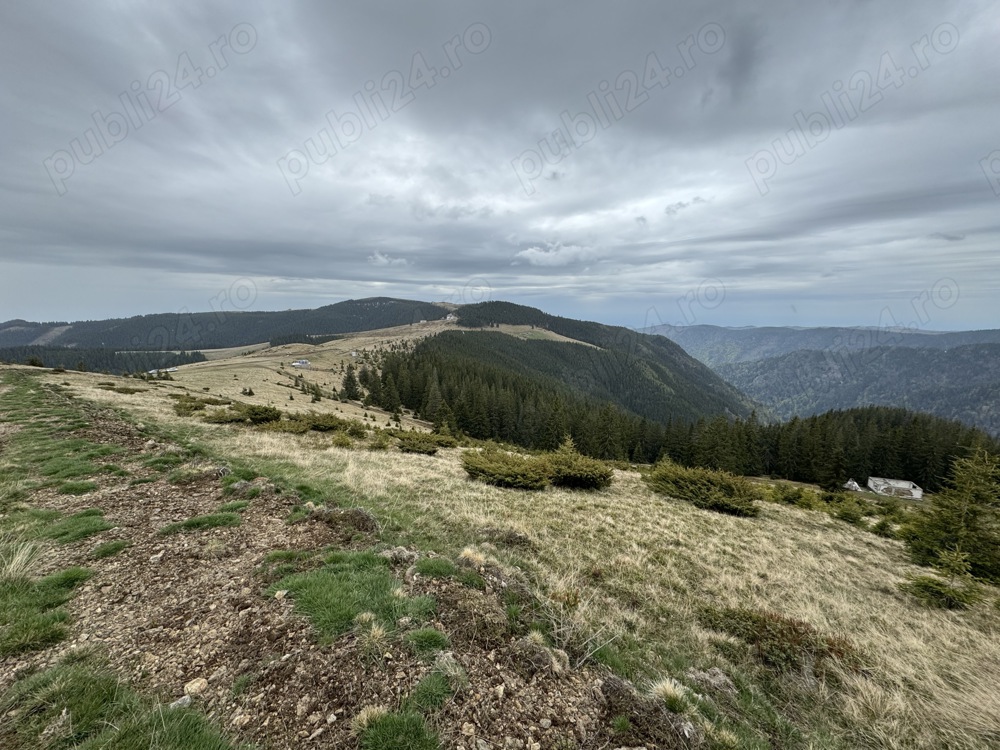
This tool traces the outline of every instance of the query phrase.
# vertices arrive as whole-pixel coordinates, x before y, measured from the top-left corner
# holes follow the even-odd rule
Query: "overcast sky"
[[[515,300],[561,314],[636,327],[662,322],[734,325],[904,325],[930,329],[1000,328],[1000,6],[991,1],[663,2],[214,2],[24,2],[0,4],[0,319],[73,320],[184,310],[297,308],[380,295],[437,301]]]

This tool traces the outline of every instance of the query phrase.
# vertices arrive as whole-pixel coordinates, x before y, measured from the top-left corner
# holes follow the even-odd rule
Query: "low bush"
[[[567,451],[561,450],[547,457],[551,473],[551,481],[553,485],[566,488],[592,490],[603,489],[611,485],[614,471],[606,464],[599,460],[584,456],[574,451]]]
[[[820,672],[828,661],[835,661],[851,666],[856,664],[859,656],[852,644],[843,637],[823,634],[807,622],[787,617],[773,612],[743,608],[706,608],[699,615],[699,620],[704,627],[728,634],[742,641],[752,647],[756,656],[764,665],[777,671],[786,672],[797,671],[807,665]]]
[[[204,420],[210,423],[224,424],[229,423],[247,423],[253,425],[261,425],[278,421],[282,419],[282,412],[274,407],[262,405],[237,403],[231,405],[225,409],[219,410],[205,415]]]
[[[981,589],[970,581],[948,581],[933,575],[913,576],[905,583],[899,585],[899,589],[913,596],[926,606],[933,608],[947,609],[952,610],[965,609],[981,601],[983,597]]]
[[[437,442],[430,436],[424,433],[409,432],[399,434],[400,443],[399,447],[400,451],[410,453],[416,453],[426,455],[432,455],[436,454],[439,448]]]
[[[550,483],[549,472],[550,468],[546,460],[535,457],[525,457],[495,449],[474,450],[466,451],[462,456],[462,466],[471,477],[495,486],[527,490],[542,490]]]
[[[663,461],[655,466],[644,478],[654,492],[690,502],[699,508],[744,517],[759,516],[760,510],[756,503],[761,497],[761,491],[747,480],[727,472],[708,469],[684,467],[669,461]]]

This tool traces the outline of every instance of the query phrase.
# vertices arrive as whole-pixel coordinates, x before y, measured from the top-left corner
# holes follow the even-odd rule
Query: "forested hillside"
[[[392,412],[404,407],[435,424],[438,429],[482,439],[493,439],[540,450],[554,450],[568,433],[582,453],[599,458],[651,463],[665,456],[685,465],[724,469],[740,475],[767,475],[835,487],[852,477],[863,483],[870,475],[907,478],[932,491],[940,488],[954,458],[968,456],[977,446],[1000,451],[1000,443],[983,432],[960,423],[902,409],[878,407],[844,410],[778,424],[763,424],[754,414],[734,419],[725,415],[651,417],[625,406],[622,397],[635,396],[638,402],[655,403],[656,382],[636,376],[642,366],[633,366],[629,376],[619,373],[621,383],[600,380],[601,367],[593,368],[594,363],[614,362],[614,354],[572,344],[544,341],[524,341],[498,333],[450,331],[418,343],[417,347],[381,353],[378,367],[363,367],[355,384],[350,372],[350,398],[362,398]],[[574,367],[588,376],[567,382],[564,367]],[[586,383],[590,390],[572,385]]]
[[[0,349],[0,362],[15,364],[28,364],[40,366],[117,374],[130,373],[142,373],[154,369],[177,367],[181,365],[205,360],[205,356],[199,352],[149,352],[143,351],[121,352],[106,349],[25,346]]]
[[[813,328],[769,327],[730,328],[707,325],[689,326],[658,326],[651,328],[646,332],[659,334],[676,342],[695,358],[714,368],[719,365],[767,359],[802,350],[827,351],[836,356],[843,356],[850,352],[866,351],[886,347],[925,348],[943,350],[971,344],[1000,344],[1000,330],[949,332],[933,332],[888,328],[855,328],[835,327]]]
[[[0,348],[32,345],[65,346],[122,350],[182,350],[222,348],[267,342],[280,337],[284,340],[304,340],[308,336],[372,330],[443,318],[448,313],[445,308],[430,303],[386,298],[370,298],[359,300],[351,300],[310,310],[293,310],[274,312],[239,311],[226,304],[217,312],[157,314],[99,321],[40,323],[15,320],[0,324]]]
[[[590,350],[583,352],[577,351],[574,356],[587,358],[591,364],[582,368],[571,362],[570,367],[558,366],[554,369],[563,380],[574,382],[574,387],[603,398],[608,387],[617,387],[628,395],[622,400],[630,410],[657,420],[668,418],[692,418],[727,411],[734,416],[747,416],[755,407],[745,396],[696,360],[677,345],[662,337],[640,333],[626,328],[550,315],[534,308],[499,301],[463,306],[457,312],[459,325],[474,328],[487,328],[500,325],[529,325],[598,347],[613,356],[603,357]],[[663,410],[663,392],[657,393],[639,387],[640,394],[615,382],[622,377],[657,380],[664,384],[669,405]],[[517,366],[531,368],[539,365],[527,351],[515,356]],[[642,405],[649,397],[658,402],[659,406]],[[641,373],[630,372],[634,363]],[[554,371],[550,363],[549,375]]]
[[[770,359],[717,366],[716,371],[731,383],[763,404],[782,419],[871,404],[905,407],[974,425],[1000,437],[1000,344],[963,345],[949,350],[896,347],[836,354],[828,351],[802,351]]]

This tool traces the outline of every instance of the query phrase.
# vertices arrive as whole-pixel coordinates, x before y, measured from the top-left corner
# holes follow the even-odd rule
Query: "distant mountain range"
[[[852,351],[799,351],[761,360],[719,365],[714,368],[719,375],[751,397],[766,405],[773,414],[782,419],[819,414],[828,410],[870,405],[897,406],[963,422],[1000,437],[1000,344],[974,344],[946,349],[889,347]]]
[[[644,332],[659,334],[674,341],[695,358],[712,367],[724,364],[762,360],[804,350],[833,352],[864,351],[887,347],[925,348],[939,350],[974,344],[1000,344],[1000,330],[988,330],[957,332],[933,332],[879,328],[823,327],[819,328],[763,327],[731,328],[708,325],[688,326],[654,326]]]
[[[143,350],[193,350],[223,348],[299,338],[304,341],[310,335],[330,335],[379,329],[444,318],[450,311],[443,306],[424,302],[386,298],[369,298],[347,301],[310,310],[292,310],[271,312],[227,311],[200,313],[167,313],[97,321],[35,323],[22,320],[12,320],[0,324],[0,349],[27,346],[102,348],[124,351]]]
[[[701,325],[686,327],[663,326],[652,329],[673,340],[745,394],[762,404],[772,416],[782,419],[815,415],[830,410],[876,405],[901,407],[963,422],[1000,436],[1000,330],[953,332],[922,332],[884,328],[729,328]]]

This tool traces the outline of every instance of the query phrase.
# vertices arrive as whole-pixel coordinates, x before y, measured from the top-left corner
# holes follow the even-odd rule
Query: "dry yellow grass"
[[[702,653],[707,664],[714,659],[710,641],[718,637],[697,627],[692,613],[701,603],[761,608],[804,620],[825,632],[843,635],[865,650],[871,668],[862,674],[844,674],[847,687],[839,696],[843,711],[866,735],[856,737],[861,747],[987,748],[1000,725],[1000,613],[987,604],[965,614],[923,609],[895,588],[917,569],[908,563],[902,544],[859,531],[826,515],[782,506],[766,506],[760,519],[750,520],[715,514],[654,496],[635,473],[617,471],[613,488],[603,493],[581,493],[552,489],[540,494],[501,489],[468,481],[458,462],[458,451],[444,451],[432,459],[406,454],[383,455],[333,449],[310,451],[294,449],[286,436],[244,432],[220,434],[217,448],[243,455],[293,462],[308,477],[320,479],[333,473],[377,512],[408,518],[414,534],[447,541],[458,551],[484,526],[509,527],[527,534],[537,542],[537,554],[525,562],[543,590],[556,591],[572,585],[580,591],[579,614],[595,629],[635,632],[638,638],[668,651],[673,647]]]
[[[766,506],[758,519],[744,519],[712,513],[652,495],[637,473],[616,471],[612,488],[595,494],[549,488],[540,494],[507,490],[469,481],[461,467],[457,450],[441,450],[436,457],[335,448],[316,436],[267,433],[188,420],[201,439],[220,455],[292,466],[301,482],[337,482],[383,519],[407,524],[406,534],[456,554],[472,543],[504,562],[516,561],[534,578],[541,593],[577,589],[580,600],[572,615],[607,633],[630,633],[647,647],[651,671],[667,676],[664,655],[676,650],[707,666],[721,661],[712,644],[725,638],[698,627],[694,612],[705,604],[766,609],[806,621],[822,631],[845,636],[865,652],[868,670],[842,674],[843,688],[826,695],[824,685],[816,686],[817,696],[834,704],[857,747],[982,749],[999,746],[1000,735],[1000,610],[993,606],[998,591],[989,589],[986,603],[964,613],[924,609],[896,588],[917,569],[908,563],[903,544],[865,533],[822,514],[784,506]],[[199,382],[183,368],[179,380],[142,394],[124,395],[97,389],[98,375],[51,376],[57,382],[67,378],[78,395],[125,408],[141,419],[177,423],[167,392]],[[508,528],[528,535],[536,543],[535,552],[507,551],[482,544],[475,531],[486,526]],[[251,355],[231,364],[242,383],[274,371]]]

